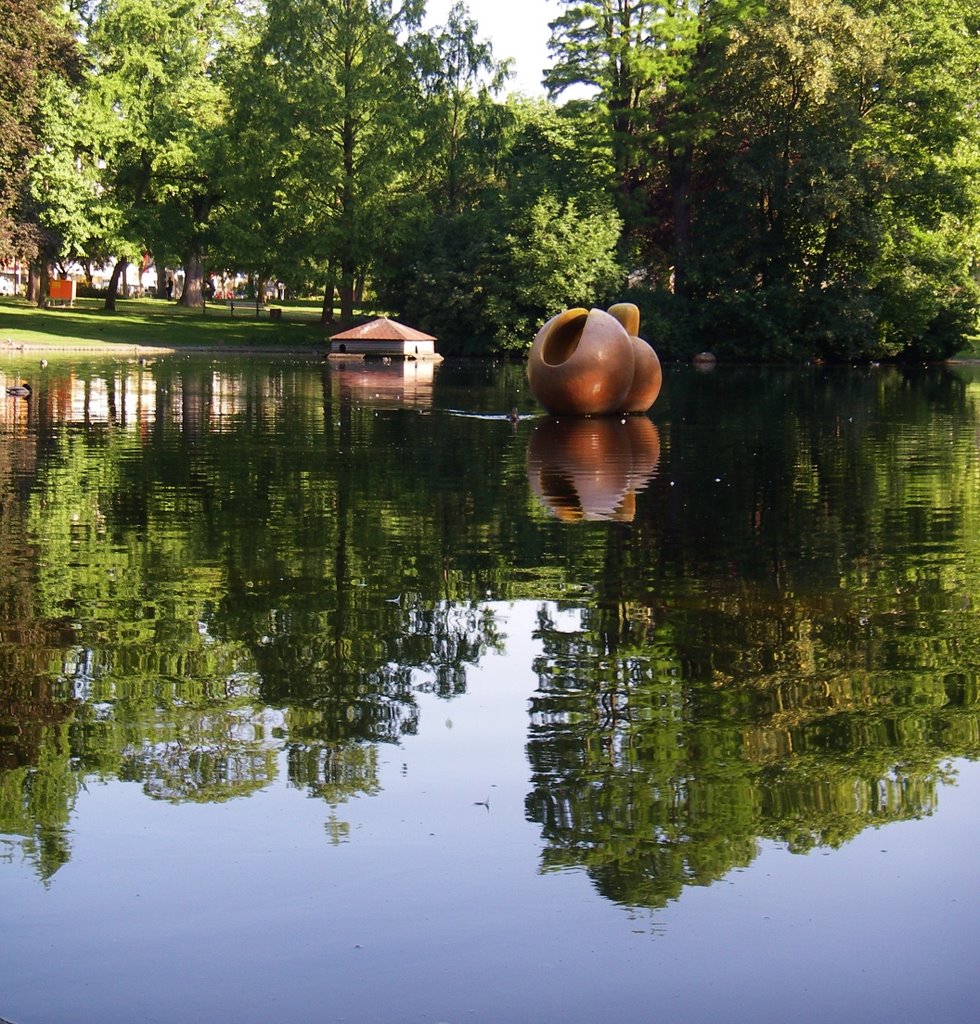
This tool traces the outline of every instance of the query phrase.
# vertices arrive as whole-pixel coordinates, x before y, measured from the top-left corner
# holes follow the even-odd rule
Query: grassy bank
[[[203,312],[152,299],[117,300],[117,312],[105,312],[101,299],[79,299],[73,306],[41,309],[17,299],[0,300],[0,349],[59,349],[90,351],[129,346],[152,349],[249,348],[296,350],[325,348],[329,334],[341,329],[336,326],[325,330],[318,322],[318,310],[310,306],[283,304],[279,319],[272,319],[267,308],[256,313],[254,304],[242,303],[209,303]]]

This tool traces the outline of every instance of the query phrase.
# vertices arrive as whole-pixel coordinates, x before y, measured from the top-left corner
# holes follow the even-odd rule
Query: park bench
[[[283,311],[278,307],[271,307],[262,302],[256,303],[255,299],[218,299],[206,299],[206,307],[217,307],[226,308],[231,316],[252,314],[257,318],[263,313],[268,312],[270,319],[280,319]]]

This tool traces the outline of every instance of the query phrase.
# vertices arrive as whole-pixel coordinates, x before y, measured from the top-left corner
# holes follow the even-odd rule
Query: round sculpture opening
[[[568,360],[575,351],[579,343],[588,315],[588,311],[575,309],[568,311],[558,318],[543,341],[540,354],[544,363],[553,366],[559,366]]]

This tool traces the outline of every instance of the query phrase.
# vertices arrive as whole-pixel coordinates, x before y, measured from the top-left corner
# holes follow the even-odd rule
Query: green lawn
[[[261,310],[257,319],[254,304],[236,302],[233,312],[227,303],[208,304],[203,312],[152,299],[117,300],[117,312],[104,312],[102,299],[78,299],[72,307],[38,308],[19,299],[2,299],[0,303],[0,348],[45,347],[81,349],[111,345],[176,348],[246,348],[323,349],[329,336],[342,328],[336,325],[326,330],[318,324],[319,308],[309,304],[276,304],[274,308],[281,309],[281,319],[271,319],[268,308]]]

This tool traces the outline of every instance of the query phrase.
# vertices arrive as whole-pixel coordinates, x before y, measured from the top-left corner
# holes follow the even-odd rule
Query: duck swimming
[[[6,392],[8,396],[30,398],[32,391],[31,385],[27,383],[23,383],[19,385],[6,387]]]

